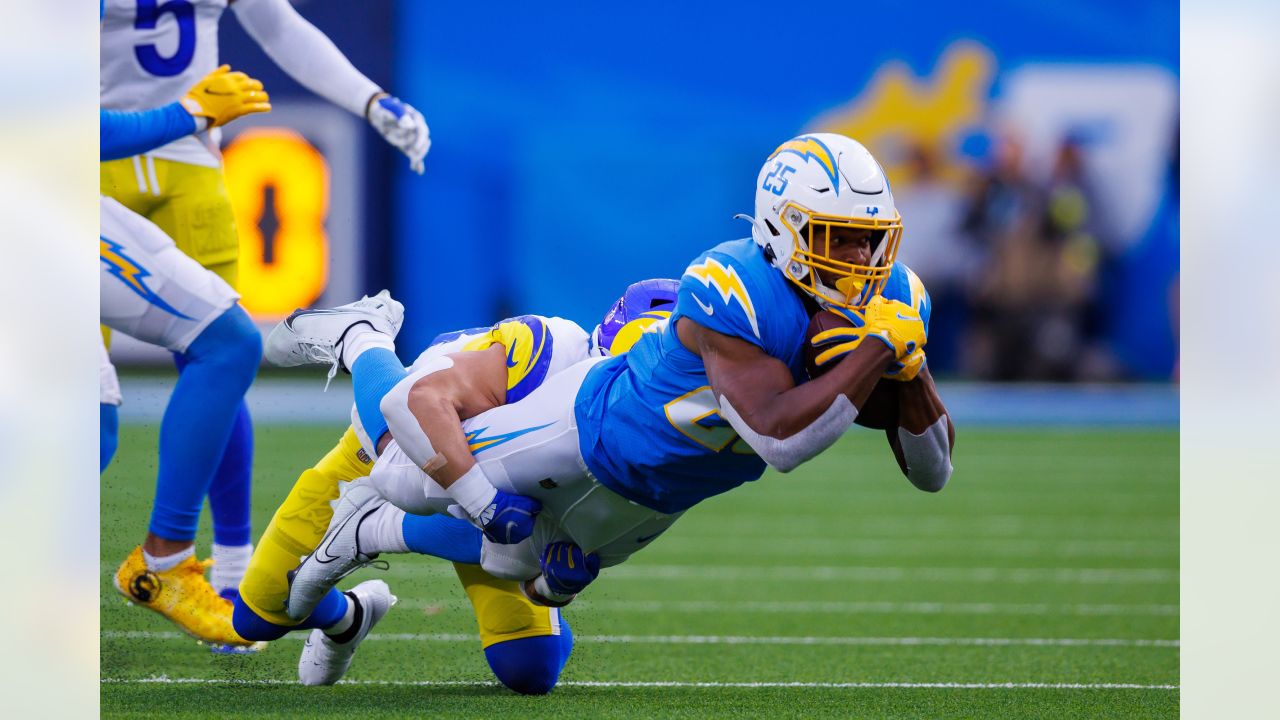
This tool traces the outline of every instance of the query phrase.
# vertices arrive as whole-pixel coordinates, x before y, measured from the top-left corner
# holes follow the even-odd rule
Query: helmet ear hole
[[[773,236],[777,237],[781,235],[780,231],[776,228],[768,218],[765,218],[764,221],[765,224]]]

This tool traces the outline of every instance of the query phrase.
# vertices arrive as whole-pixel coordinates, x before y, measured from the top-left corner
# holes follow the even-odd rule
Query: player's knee
[[[515,692],[528,695],[541,695],[549,693],[556,685],[567,654],[562,652],[561,637],[548,635],[524,638],[497,643],[485,649],[485,655],[496,678],[504,685]]]
[[[262,338],[254,323],[242,308],[237,304],[231,307],[209,325],[190,345],[186,354],[189,360],[202,362],[215,366],[238,384],[248,388],[256,374],[262,353]]]

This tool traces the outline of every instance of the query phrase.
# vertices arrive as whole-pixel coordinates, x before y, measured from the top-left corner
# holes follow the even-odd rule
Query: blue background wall
[[[1178,68],[1178,10],[1175,2],[1083,2],[1066,9],[1000,0],[972,4],[933,2],[866,4],[815,2],[798,6],[759,2],[647,3],[640,7],[543,4],[485,5],[403,2],[396,6],[395,89],[423,109],[431,125],[434,142],[425,178],[397,169],[394,286],[413,312],[404,333],[414,347],[442,329],[490,322],[497,315],[518,311],[562,314],[584,323],[593,322],[627,282],[647,276],[676,275],[702,248],[748,232],[732,214],[751,211],[753,180],[764,157],[781,141],[804,129],[817,117],[859,95],[886,61],[901,60],[920,78],[929,75],[945,49],[957,40],[971,39],[991,50],[999,69],[990,94],[999,95],[1002,74],[1028,62],[1138,62]]]
[[[297,6],[374,79],[424,111],[434,142],[421,178],[371,133],[366,140],[364,227],[368,290],[389,285],[410,309],[400,344],[409,355],[440,331],[483,324],[517,311],[559,314],[591,326],[627,283],[647,276],[677,276],[689,260],[708,246],[749,232],[733,214],[751,211],[754,175],[771,149],[790,136],[854,115],[893,77],[910,91],[943,93],[959,47],[982,65],[976,85],[982,104],[999,99],[1018,69],[1047,63],[1071,67],[1154,66],[1177,78],[1178,6],[1174,2],[1085,0],[1067,8],[1007,0],[862,4],[826,1],[787,5],[759,2],[648,3],[635,7],[586,3],[450,3],[380,0],[358,4],[312,0]],[[1169,316],[1168,286],[1178,270],[1176,193],[1118,260],[1108,286],[1135,316],[1112,332],[1116,353],[1140,376],[1167,377],[1176,348]],[[265,79],[275,99],[303,93],[228,20],[222,37],[224,57]],[[984,118],[972,117],[941,129],[928,125],[929,105],[916,107],[916,132],[932,132],[957,163]],[[891,166],[893,135],[856,134]]]

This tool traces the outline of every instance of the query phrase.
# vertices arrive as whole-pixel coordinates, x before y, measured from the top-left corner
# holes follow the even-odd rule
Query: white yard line
[[[955,614],[968,615],[1054,615],[1087,616],[1178,616],[1179,605],[1076,604],[1072,605],[981,603],[846,601],[603,601],[581,600],[574,603],[574,608],[584,611],[649,613],[654,612],[707,613],[740,612],[803,614],[904,614],[927,615]],[[440,607],[442,603],[421,603],[421,607]],[[466,602],[458,601],[458,607],[471,607]]]
[[[1061,683],[1017,682],[995,683],[925,682],[705,682],[683,681],[560,681],[557,687],[642,688],[795,688],[836,689],[1018,689],[1110,690],[1115,689],[1156,690],[1179,690],[1179,685],[1123,683]],[[143,678],[101,678],[101,684],[167,684],[277,686],[297,686],[297,681],[273,679],[250,680],[201,678],[172,678],[165,675]],[[500,687],[496,682],[446,681],[341,680],[340,685],[373,686],[471,687],[481,688]]]
[[[625,644],[750,645],[877,646],[1026,646],[1049,647],[1137,647],[1178,648],[1180,641],[1171,639],[1073,638],[860,637],[796,636],[652,635],[575,635],[575,640],[590,643]],[[386,633],[368,635],[367,641],[478,642],[478,636],[466,634],[423,633]],[[186,635],[176,631],[101,631],[102,639],[191,639]],[[304,640],[302,632],[285,636],[292,640]]]
[[[897,582],[902,581],[920,581],[1023,584],[1043,582],[1081,584],[1143,584],[1178,583],[1178,570],[1162,568],[1026,568],[970,567],[789,566],[681,565],[648,565],[636,564],[607,569],[602,576],[612,580],[679,580],[686,579],[709,580],[760,580]]]
[[[662,540],[650,553],[683,551],[697,553],[699,557],[718,555],[769,557],[793,557],[797,555],[828,558],[915,557],[937,558],[951,554],[967,553],[975,556],[1021,558],[1169,558],[1176,559],[1180,550],[1177,538],[1166,541],[1129,540],[991,539],[969,539],[958,545],[944,545],[936,539],[880,538],[843,538],[836,543],[829,539],[811,537],[715,538],[676,535]]]

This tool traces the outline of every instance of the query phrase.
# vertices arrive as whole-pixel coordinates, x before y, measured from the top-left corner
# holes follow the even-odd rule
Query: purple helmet
[[[592,353],[598,355],[616,355],[628,351],[650,325],[670,317],[676,303],[679,281],[672,279],[649,279],[632,284],[612,307],[592,333]]]

